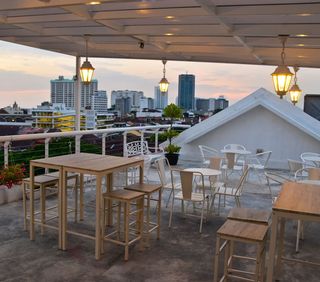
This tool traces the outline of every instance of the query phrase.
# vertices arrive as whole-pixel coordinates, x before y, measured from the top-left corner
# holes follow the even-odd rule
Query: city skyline
[[[34,107],[44,101],[50,101],[50,80],[62,75],[71,79],[75,72],[75,57],[60,54],[1,41],[0,45],[2,52],[2,63],[0,67],[2,72],[2,81],[0,89],[1,100],[0,107],[11,106],[15,100],[22,107]],[[274,71],[274,66],[245,65],[167,61],[167,77],[170,83],[169,88],[169,103],[175,102],[178,92],[178,74],[191,73],[197,77],[195,96],[199,98],[213,98],[223,95],[229,100],[231,104],[250,94],[258,88],[263,87],[270,91],[274,92],[270,74]],[[106,90],[109,98],[112,90],[125,89],[143,91],[146,97],[154,97],[154,88],[162,78],[162,65],[161,61],[122,59],[105,59],[89,58],[96,70],[94,76],[99,82],[99,89]],[[320,74],[320,69],[302,68],[298,74],[298,83],[304,94],[316,94],[320,93],[317,81]],[[303,98],[297,105],[302,105]]]

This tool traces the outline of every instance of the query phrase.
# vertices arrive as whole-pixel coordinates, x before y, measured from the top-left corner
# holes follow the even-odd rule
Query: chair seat
[[[263,224],[259,224],[246,222],[237,220],[228,219],[223,225],[217,232],[220,236],[225,236],[244,240],[249,241],[259,242],[263,241],[266,235],[268,230],[268,226]]]
[[[60,179],[53,176],[45,175],[38,175],[34,177],[34,184],[37,185],[41,185],[45,184],[49,185],[52,184],[56,184],[58,181]],[[25,183],[30,183],[30,178],[28,177],[29,178],[24,178],[23,181]]]
[[[252,208],[233,208],[229,213],[227,217],[229,219],[244,221],[248,222],[259,223],[268,225],[270,221],[271,217],[271,212],[267,210],[256,209]]]
[[[236,189],[230,187],[220,186],[215,192],[215,193],[220,194],[228,195],[233,196],[237,195],[236,190]]]
[[[128,190],[124,190],[120,189],[122,190],[117,190],[110,192],[104,193],[103,196],[105,198],[121,200],[130,201],[144,196],[144,193]]]
[[[157,191],[162,188],[161,184],[151,184],[145,183],[139,184],[141,183],[137,183],[125,187],[124,189],[140,192],[144,193],[149,194],[153,193]]]
[[[188,200],[191,201],[200,202],[204,200],[203,194],[201,193],[192,193],[191,195],[191,199]],[[183,191],[179,192],[174,196],[174,198],[182,200],[186,200],[183,198],[183,194],[182,192]]]
[[[45,174],[47,176],[59,178],[59,172],[57,171],[55,172],[53,172]],[[74,173],[69,173],[68,172],[67,177],[68,180],[74,178],[78,176],[78,174]]]

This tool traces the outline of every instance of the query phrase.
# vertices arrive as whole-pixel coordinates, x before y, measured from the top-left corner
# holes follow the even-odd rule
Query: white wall
[[[181,159],[190,160],[200,159],[200,152],[197,145],[206,145],[221,150],[225,144],[231,143],[242,144],[254,154],[257,148],[261,148],[265,151],[271,150],[272,153],[269,165],[270,168],[287,168],[287,159],[300,159],[301,152],[320,152],[320,142],[295,127],[263,107],[259,106],[233,120],[187,144],[183,145],[181,152]]]

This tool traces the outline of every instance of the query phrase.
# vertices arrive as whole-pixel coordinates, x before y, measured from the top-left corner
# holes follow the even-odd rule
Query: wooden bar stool
[[[57,194],[58,188],[59,176],[59,172],[48,173],[48,174],[34,176],[35,191],[39,191],[40,207],[40,210],[36,211],[34,215],[40,215],[40,219],[36,219],[35,222],[41,224],[41,234],[45,233],[44,232],[44,226],[56,229],[52,226],[47,226],[46,223],[47,222],[54,219],[58,217],[56,213],[48,218],[46,212],[57,208],[57,204],[50,207],[46,207],[46,196]],[[30,178],[25,178],[22,180],[23,194],[23,200],[24,222],[24,230],[27,230],[27,221],[29,218],[27,207],[27,196],[30,191]],[[77,192],[78,184],[78,174],[70,174],[67,179],[69,180],[74,179],[75,181],[74,187],[75,199],[75,205],[73,209],[69,209],[68,212],[74,212],[75,221],[77,221],[78,207],[78,190]],[[49,193],[46,192],[49,190]]]
[[[214,282],[218,282],[219,258],[220,254],[223,250],[225,251],[224,258],[224,273],[222,277],[219,281],[224,281],[230,278],[236,278],[248,281],[263,281],[264,273],[264,266],[267,234],[268,226],[264,224],[254,223],[237,220],[228,219],[217,232],[217,236],[214,266]],[[256,258],[238,255],[234,254],[233,244],[239,242],[249,244],[253,244],[257,246]],[[251,272],[233,268],[232,265],[234,259],[243,259],[251,261],[255,261],[255,272]],[[221,240],[224,240],[222,244],[220,244]]]
[[[104,225],[102,229],[102,254],[104,251],[104,241],[108,241],[125,247],[125,256],[124,258],[127,262],[129,254],[129,246],[133,243],[141,239],[143,231],[143,215],[144,193],[134,191],[126,190],[121,189],[110,192],[104,193],[103,196],[104,201],[103,202],[103,221]],[[117,207],[117,215],[116,230],[109,233],[105,235],[105,225],[106,219],[108,215],[107,205],[108,201],[114,201],[118,203],[112,207]],[[121,220],[122,206],[123,208],[123,226],[124,232],[121,232]],[[131,215],[135,215],[135,221],[130,222]],[[131,228],[132,225],[136,225],[134,229]]]
[[[157,239],[160,239],[160,228],[161,212],[162,184],[135,183],[137,184],[130,185],[124,188],[124,189],[138,192],[144,193],[146,202],[145,208],[146,206],[146,221],[145,219],[146,230],[143,231],[146,235],[146,244],[148,247],[149,243],[149,235],[152,231],[157,230]],[[157,202],[157,221],[156,223],[151,221],[150,216],[150,204],[151,200]],[[151,198],[151,197],[154,193],[158,193],[158,199]]]
[[[239,220],[242,221],[262,224],[269,225],[271,220],[271,211],[258,209],[248,208],[232,208],[227,217],[227,219]]]

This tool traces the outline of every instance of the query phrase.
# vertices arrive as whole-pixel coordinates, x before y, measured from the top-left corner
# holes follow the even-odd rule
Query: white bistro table
[[[320,198],[319,187],[316,185],[306,184],[294,182],[285,182],[283,185],[279,195],[273,207],[272,214],[271,236],[269,250],[269,257],[267,275],[267,281],[270,282],[275,280],[279,280],[281,269],[281,260],[291,261],[320,266],[318,262],[313,262],[282,257],[284,244],[285,220],[290,219],[320,222]],[[279,238],[277,239],[278,226],[280,222]],[[278,240],[278,246],[276,245]]]

